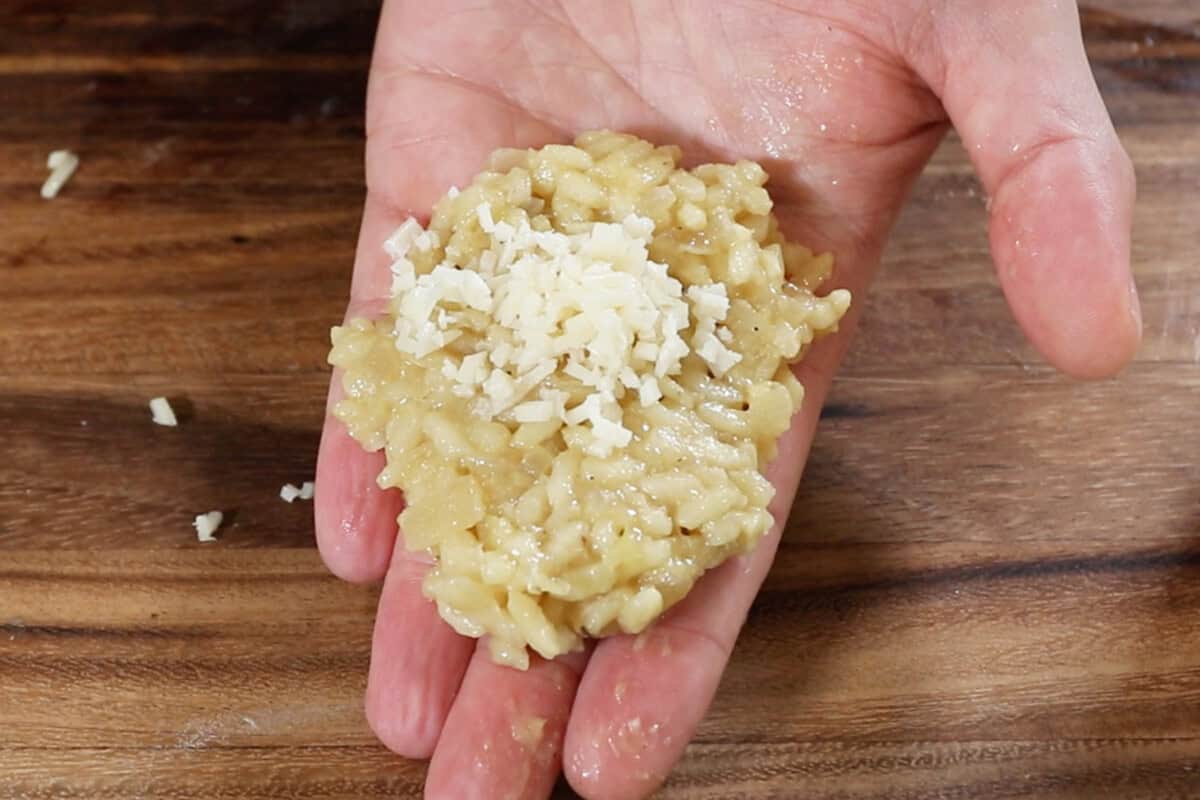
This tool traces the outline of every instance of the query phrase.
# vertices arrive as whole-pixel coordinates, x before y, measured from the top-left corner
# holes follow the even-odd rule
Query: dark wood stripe
[[[0,637],[23,641],[38,638],[69,639],[81,638],[96,639],[179,639],[190,640],[215,638],[216,632],[210,629],[196,628],[190,629],[158,627],[117,628],[85,626],[40,625],[28,625],[17,623],[0,623]],[[0,575],[0,580],[11,580],[9,575]]]
[[[825,585],[807,591],[801,586],[791,586],[785,590],[765,590],[763,595],[779,594],[779,598],[805,605],[807,600],[818,605],[825,601],[832,602],[843,596],[863,594],[921,592],[942,592],[968,587],[973,584],[1012,583],[1061,579],[1065,582],[1083,582],[1097,576],[1114,576],[1169,573],[1178,576],[1185,573],[1195,573],[1197,583],[1196,594],[1200,598],[1200,548],[1194,547],[1182,550],[1154,551],[1105,556],[1052,559],[1041,559],[1034,561],[972,565],[954,568],[932,570],[853,583]]]

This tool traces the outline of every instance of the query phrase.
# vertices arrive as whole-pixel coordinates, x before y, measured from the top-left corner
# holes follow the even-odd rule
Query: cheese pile
[[[634,391],[643,407],[662,399],[659,379],[680,373],[681,361],[693,350],[719,378],[743,358],[725,346],[731,335],[723,325],[730,303],[724,284],[691,285],[685,293],[680,282],[669,275],[667,265],[650,260],[648,249],[655,228],[653,220],[630,213],[621,223],[596,222],[579,234],[533,230],[526,219],[515,226],[494,220],[489,202],[475,209],[480,227],[489,239],[476,270],[460,268],[448,259],[419,277],[408,255],[413,248],[426,252],[440,244],[436,233],[426,231],[412,218],[405,222],[384,245],[392,258],[393,294],[396,298],[395,347],[418,359],[452,343],[461,333],[461,316],[474,311],[490,320],[480,349],[442,364],[442,374],[454,383],[454,394],[475,399],[474,412],[487,419],[508,415],[517,423],[561,421],[568,426],[588,426],[591,437],[585,451],[601,458],[629,444],[633,434],[623,423],[619,400]],[[568,407],[568,393],[541,384],[558,371],[591,389],[584,399]],[[680,335],[690,327],[694,331],[687,341]]]

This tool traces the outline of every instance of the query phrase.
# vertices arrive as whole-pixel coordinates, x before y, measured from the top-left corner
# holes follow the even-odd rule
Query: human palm
[[[958,129],[991,197],[991,241],[999,276],[1015,315],[1037,347],[1055,364],[1081,378],[1108,375],[1126,362],[1139,340],[1140,324],[1128,263],[1132,173],[1086,67],[1074,6],[1043,0],[997,0],[966,4],[932,0],[798,0],[684,1],[389,0],[380,21],[368,101],[367,197],[347,317],[378,315],[387,299],[391,277],[381,243],[406,216],[423,216],[449,186],[466,184],[493,148],[567,141],[584,129],[611,128],[682,146],[687,161],[753,159],[766,166],[782,227],[789,238],[836,255],[832,285],[850,288],[861,299],[907,191],[951,122]],[[818,344],[798,369],[808,395],[768,473],[778,492],[772,509],[778,524],[753,553],[710,572],[687,598],[639,637],[616,636],[553,662],[534,657],[527,673],[495,665],[478,642],[454,634],[420,592],[429,560],[396,540],[400,497],[375,486],[383,455],[366,453],[329,416],[319,458],[316,527],[322,555],[333,572],[352,581],[383,580],[367,693],[367,718],[385,744],[407,757],[432,757],[426,796],[544,798],[560,771],[588,798],[634,798],[652,791],[682,753],[710,701],[752,599],[769,568],[825,394],[858,314],[852,310],[838,335]]]

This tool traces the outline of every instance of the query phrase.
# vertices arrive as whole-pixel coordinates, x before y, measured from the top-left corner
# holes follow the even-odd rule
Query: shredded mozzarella
[[[47,160],[47,167],[51,172],[41,188],[41,196],[45,199],[51,199],[55,198],[77,169],[80,161],[77,155],[67,150],[57,150],[50,153]]]
[[[149,402],[149,406],[152,416],[152,421],[156,424],[171,427],[175,427],[179,424],[173,409],[166,397],[154,397]]]
[[[494,218],[490,203],[481,203],[475,213],[481,231],[491,240],[476,269],[463,268],[448,259],[419,277],[408,257],[411,250],[437,247],[437,237],[410,218],[384,243],[392,262],[396,317],[394,335],[397,348],[419,360],[445,347],[461,336],[460,315],[479,311],[492,321],[482,350],[461,357],[449,356],[439,369],[457,396],[478,399],[473,408],[486,417],[506,415],[519,424],[560,420],[568,425],[588,425],[593,438],[588,452],[603,456],[630,443],[633,433],[623,426],[617,400],[634,390],[644,406],[663,399],[658,380],[679,373],[683,359],[693,351],[721,376],[742,359],[726,346],[731,336],[722,325],[731,305],[724,285],[690,286],[687,291],[647,251],[655,227],[652,220],[631,214],[620,223],[595,223],[579,234],[532,230],[527,220],[515,225]],[[571,408],[541,382],[556,371],[578,382],[589,392]],[[694,329],[688,342],[683,335],[690,325]]]
[[[223,520],[223,513],[219,511],[211,511],[206,513],[197,515],[194,520],[193,525],[197,534],[198,541],[203,542],[211,542],[216,541],[215,533],[220,526]]]
[[[286,502],[293,503],[296,499],[311,500],[315,493],[315,484],[311,481],[305,481],[299,488],[290,483],[285,484],[280,490],[280,498]]]

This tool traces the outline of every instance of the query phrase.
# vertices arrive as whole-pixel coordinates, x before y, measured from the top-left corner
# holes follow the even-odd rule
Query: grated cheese
[[[312,499],[315,493],[315,483],[311,481],[305,481],[299,488],[290,483],[285,484],[280,490],[280,498],[286,502],[293,503],[296,499],[307,500]]]
[[[662,399],[663,395],[656,378],[651,375],[647,375],[643,379],[639,387],[639,401],[643,407],[647,407],[656,403]]]
[[[178,426],[178,421],[173,409],[166,397],[156,397],[149,400],[149,405],[152,415],[152,421],[156,424],[163,426],[174,427]]]
[[[630,443],[633,434],[622,423],[619,401],[628,392],[636,392],[643,406],[661,401],[660,379],[680,373],[682,360],[694,351],[720,376],[742,359],[726,346],[730,336],[722,325],[731,305],[724,285],[690,286],[686,293],[664,264],[651,260],[648,250],[655,222],[632,214],[619,223],[596,222],[581,232],[534,231],[526,220],[515,225],[495,219],[490,203],[478,205],[474,216],[490,243],[479,259],[479,269],[462,268],[448,259],[418,277],[408,253],[436,245],[438,239],[410,218],[384,243],[392,262],[396,347],[419,360],[448,346],[462,334],[459,323],[464,313],[482,312],[491,322],[481,350],[459,357],[450,353],[439,368],[456,396],[477,399],[473,408],[487,419],[506,415],[518,424],[559,420],[570,426],[587,426],[591,436],[588,452],[602,457]],[[581,384],[588,392],[570,408],[544,380],[556,372]],[[691,326],[690,342],[683,337]]]
[[[67,150],[57,150],[50,153],[47,159],[47,168],[52,171],[41,188],[41,195],[43,199],[51,199],[55,198],[77,169],[80,161],[77,155]]]
[[[215,533],[220,526],[223,520],[223,513],[219,511],[213,511],[198,515],[194,519],[193,525],[197,534],[198,541],[203,542],[211,542],[216,541]]]

